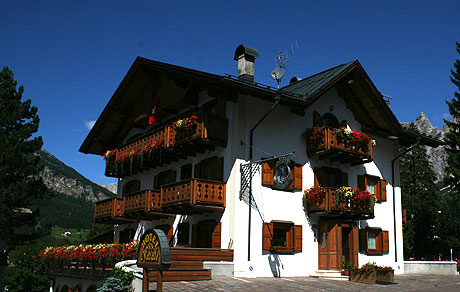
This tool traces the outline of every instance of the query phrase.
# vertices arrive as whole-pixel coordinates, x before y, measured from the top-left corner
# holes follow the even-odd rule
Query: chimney
[[[259,57],[257,50],[247,46],[240,44],[236,49],[234,59],[238,61],[238,79],[249,82],[254,82],[254,66],[255,58]]]

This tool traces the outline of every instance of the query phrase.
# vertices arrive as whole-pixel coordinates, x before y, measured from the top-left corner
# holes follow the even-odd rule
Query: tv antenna
[[[275,56],[275,66],[278,66],[271,73],[271,75],[272,79],[276,80],[278,89],[281,81],[281,78],[285,75],[285,71],[284,68],[288,62],[292,60],[294,52],[299,49],[297,41],[296,40],[295,44],[291,44],[291,48],[290,49],[285,51],[286,52],[280,52],[276,58]]]

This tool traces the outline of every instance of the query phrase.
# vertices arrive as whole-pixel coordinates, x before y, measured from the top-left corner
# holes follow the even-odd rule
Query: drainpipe
[[[392,165],[391,169],[392,171],[392,177],[393,205],[394,225],[394,236],[395,256],[395,262],[397,262],[397,254],[396,233],[396,222],[395,201],[395,173],[394,168],[396,160],[398,160],[409,152],[416,146],[420,143],[420,137],[417,137],[415,144],[411,145],[408,149],[394,158],[391,163]]]
[[[255,130],[261,123],[278,105],[280,100],[280,96],[275,96],[275,102],[272,106],[261,118],[251,129],[250,132],[249,158],[249,162],[251,162],[253,158],[253,135]],[[249,202],[248,221],[248,261],[250,261],[251,236],[251,230],[252,200],[252,182],[251,182],[249,186],[249,199],[248,197]],[[252,174],[252,164],[250,164],[250,174]],[[252,181],[252,176],[251,175],[251,179]]]

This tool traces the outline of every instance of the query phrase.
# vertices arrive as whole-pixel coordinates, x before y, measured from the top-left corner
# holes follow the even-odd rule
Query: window
[[[138,180],[132,180],[123,185],[123,189],[122,193],[125,194],[133,193],[139,191],[140,189],[140,181]]]
[[[327,167],[320,168],[314,168],[314,182],[315,186],[321,185],[328,188],[338,188],[342,186],[348,186],[348,177],[347,173],[342,172],[338,169]]]
[[[376,176],[366,175],[359,175],[358,178],[358,188],[361,190],[366,190],[375,195],[377,200],[377,202],[381,202],[386,201],[386,180],[380,178]]]
[[[154,177],[154,187],[155,189],[159,189],[164,185],[176,182],[176,171],[171,170],[167,170],[160,173]]]
[[[265,251],[269,251],[275,253],[282,253],[291,254],[295,252],[302,252],[302,225],[296,225],[292,222],[273,221],[270,223],[263,223],[262,242],[262,249]]]
[[[360,252],[370,255],[381,255],[389,252],[389,244],[388,231],[383,230],[379,228],[367,228],[359,231],[360,243]]]
[[[215,157],[207,159],[206,159],[195,165],[194,172],[194,178],[198,178],[211,180],[223,182],[223,165],[224,161],[223,157]]]
[[[216,222],[213,220],[206,220],[192,225],[192,247],[207,248],[221,248],[221,222]]]
[[[192,166],[191,164],[187,164],[187,165],[182,166],[180,170],[180,180],[184,180],[192,178]]]
[[[262,185],[265,186],[270,187],[273,189],[288,191],[295,191],[302,190],[302,165],[296,164],[292,161],[288,162],[289,170],[287,168],[285,164],[283,166],[277,165],[277,160],[270,160],[262,163]]]

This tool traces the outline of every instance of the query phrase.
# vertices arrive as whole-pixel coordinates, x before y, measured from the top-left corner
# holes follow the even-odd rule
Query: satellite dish
[[[275,80],[279,81],[285,74],[285,72],[283,68],[275,68],[271,73],[271,77]]]

